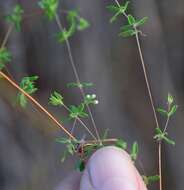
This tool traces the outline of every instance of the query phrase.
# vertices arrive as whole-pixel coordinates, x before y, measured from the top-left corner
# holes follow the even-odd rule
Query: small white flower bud
[[[86,98],[90,99],[91,97],[92,96],[88,94],[87,96],[86,94]]]
[[[99,104],[99,102],[100,101],[96,100],[95,99],[94,104]]]
[[[92,97],[94,100],[96,98],[96,94],[92,94],[91,98]]]

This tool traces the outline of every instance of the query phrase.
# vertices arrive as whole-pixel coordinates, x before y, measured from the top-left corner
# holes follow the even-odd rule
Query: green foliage
[[[169,117],[173,116],[176,112],[178,107],[178,106],[174,104],[174,99],[172,95],[168,93],[167,101],[168,109],[168,110],[163,109],[165,108],[158,108],[157,111],[164,116]]]
[[[148,19],[148,17],[145,17],[141,19],[137,20],[131,15],[129,14],[127,17],[128,23],[129,24],[121,27],[121,31],[119,35],[125,37],[133,36],[137,34],[140,31],[136,28],[142,25],[145,24]]]
[[[173,105],[169,111],[168,113],[168,117],[170,117],[176,113],[178,106],[177,105]]]
[[[66,146],[66,150],[65,150],[63,155],[61,159],[62,162],[64,162],[68,155],[74,155],[74,154],[76,150],[76,145],[80,142],[75,141],[71,139],[65,138],[57,138],[56,141],[57,142],[65,145]]]
[[[90,26],[89,22],[85,19],[80,17],[78,21],[77,29],[80,31],[84,30]]]
[[[167,98],[167,103],[168,109],[166,110],[163,108],[158,108],[157,111],[164,116],[168,117],[167,118],[166,124],[164,129],[163,132],[160,128],[156,128],[156,135],[154,137],[157,141],[161,141],[163,140],[167,143],[173,145],[175,145],[175,142],[168,137],[168,133],[166,132],[168,124],[168,122],[171,116],[172,116],[176,113],[178,106],[174,104],[174,99],[173,97],[169,92]]]
[[[118,16],[121,16],[119,15],[125,14],[126,10],[127,10],[129,3],[129,1],[127,1],[124,5],[120,5],[120,6],[112,4],[113,5],[108,5],[107,8],[109,11],[115,14],[110,20],[111,23],[117,20]]]
[[[93,83],[84,83],[86,82],[82,83],[77,83],[71,82],[73,83],[69,83],[68,82],[67,87],[76,87],[81,88],[92,87],[93,85]]]
[[[168,137],[168,133],[164,131],[163,132],[160,128],[156,128],[156,136],[155,134],[154,139],[156,139],[158,141],[162,141],[163,140],[167,143],[173,145],[175,145],[175,142]]]
[[[85,168],[85,161],[80,159],[80,160],[77,161],[75,168],[77,171],[83,172]]]
[[[148,17],[145,17],[141,19],[137,19],[132,16],[134,15],[128,14],[126,13],[129,3],[130,2],[126,2],[125,5],[111,5],[107,6],[107,9],[110,11],[115,14],[110,20],[111,23],[117,20],[117,19],[120,15],[124,15],[127,19],[128,24],[122,27],[121,28],[121,33],[120,31],[119,36],[127,37],[136,35],[138,32],[142,32],[136,28],[143,25],[144,25],[148,19]]]
[[[137,159],[138,153],[139,151],[137,142],[134,142],[132,146],[131,152],[130,155],[133,161],[135,161]]]
[[[0,70],[2,70],[5,66],[5,64],[11,61],[11,55],[9,51],[5,48],[1,48],[0,51]]]
[[[88,117],[88,114],[84,111],[85,107],[85,106],[83,103],[78,106],[71,105],[70,107],[70,111],[69,118],[72,119],[81,117],[84,118]]]
[[[36,92],[37,90],[37,88],[35,86],[35,82],[38,78],[38,76],[33,76],[29,77],[25,77],[21,80],[20,84],[20,88],[22,89],[30,95]],[[27,104],[27,100],[26,96],[22,93],[19,93],[17,97],[17,99],[20,105],[24,108]]]
[[[62,95],[55,91],[54,90],[53,95],[52,93],[49,99],[49,104],[53,105],[54,106],[61,106],[65,103],[63,103],[63,99]]]
[[[124,150],[127,148],[127,143],[122,139],[117,139],[116,144],[115,142],[115,146]]]
[[[168,94],[167,101],[169,105],[172,105],[174,101],[174,100],[173,96],[169,93]]]
[[[38,2],[39,7],[43,10],[45,15],[48,19],[50,21],[52,21],[55,17],[57,13],[57,11],[59,4],[59,0],[42,0]]]
[[[85,29],[89,27],[90,26],[89,22],[85,19],[79,16],[78,12],[74,10],[70,11],[67,12],[67,17],[68,25],[69,25],[68,29],[64,29],[64,30],[57,33],[57,38],[60,43],[64,42],[70,38],[77,30],[81,30],[80,31]]]
[[[160,114],[164,116],[168,116],[168,112],[162,108],[157,108],[157,110]]]
[[[131,15],[129,14],[127,19],[128,19],[129,26],[130,25],[134,25],[136,23],[136,19]]]
[[[10,14],[6,16],[6,20],[11,23],[14,24],[17,31],[20,31],[21,29],[22,16],[24,12],[24,11],[20,5],[18,3],[14,8],[11,14]]]
[[[144,176],[142,176],[144,183],[145,181],[146,186],[151,184],[152,183],[156,182],[160,179],[159,175],[149,176],[142,175]]]

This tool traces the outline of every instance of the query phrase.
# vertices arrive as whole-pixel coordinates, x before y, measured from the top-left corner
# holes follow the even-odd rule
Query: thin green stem
[[[8,41],[10,35],[13,30],[14,26],[13,25],[9,25],[11,26],[9,27],[7,32],[5,36],[1,45],[1,48],[4,48],[6,45]]]
[[[66,38],[66,44],[68,52],[71,65],[76,79],[77,84],[80,86],[81,83],[80,80],[77,70],[77,69],[75,65],[71,50],[71,47],[69,42]],[[89,105],[86,105],[87,109],[91,119],[96,135],[99,141],[100,141],[100,137],[95,121],[93,117],[93,115]],[[56,18],[55,16],[56,22],[60,30],[61,31],[65,30],[64,29],[59,18],[58,14],[56,14]],[[82,95],[83,99],[85,99],[85,93],[83,87],[79,87],[80,90]]]
[[[82,120],[77,116],[75,119],[79,121],[81,124],[86,130],[87,132],[88,130],[88,133],[92,136],[95,141],[97,140],[97,139],[93,134]],[[68,112],[72,112],[71,111],[64,103],[63,106]]]
[[[153,97],[151,90],[151,86],[148,78],[148,75],[145,64],[142,52],[139,38],[138,33],[139,32],[136,32],[136,40],[138,48],[141,61],[142,67],[143,70],[146,83],[149,96],[151,105],[152,107],[153,112],[156,125],[156,127],[160,128],[157,116],[155,107]],[[136,26],[135,29],[137,31]]]
[[[160,176],[159,183],[159,189],[162,190],[162,141],[159,141],[158,144],[158,155],[159,161],[158,159],[159,165],[159,178]]]
[[[164,134],[167,130],[167,128],[170,120],[170,116],[168,114],[167,118],[163,132]],[[170,107],[171,107],[169,103],[168,105],[168,113],[170,111]]]
[[[143,56],[143,55],[139,38],[139,32],[136,27],[137,26],[133,26],[133,27],[135,31],[135,36],[138,49],[140,58],[145,80],[147,89],[148,92],[151,105],[154,116],[154,118],[156,125],[157,128],[160,128],[155,107],[152,93],[151,88],[150,82],[149,81],[148,74],[146,68],[145,62]],[[159,175],[160,179],[159,184],[160,190],[162,190],[162,144],[163,143],[159,142],[158,147],[158,158],[159,162],[158,166],[159,170]],[[119,0],[115,0],[116,4],[120,7],[120,5],[118,1]],[[128,16],[125,12],[123,13],[126,18],[128,18]]]

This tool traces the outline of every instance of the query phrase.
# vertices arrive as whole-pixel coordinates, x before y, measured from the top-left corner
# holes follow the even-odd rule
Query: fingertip
[[[108,180],[113,179],[122,179],[126,178],[127,182],[128,180],[131,185],[136,187],[137,185],[137,179],[136,175],[135,168],[129,155],[127,152],[119,148],[113,146],[110,146],[100,149],[94,153],[88,162],[86,169],[82,178],[81,185],[81,187],[85,185],[82,184],[86,183],[86,179],[88,179],[88,184],[90,183],[93,188],[94,186],[94,189],[99,189],[101,190],[102,187]],[[86,185],[83,189],[84,189],[88,188],[87,187]]]

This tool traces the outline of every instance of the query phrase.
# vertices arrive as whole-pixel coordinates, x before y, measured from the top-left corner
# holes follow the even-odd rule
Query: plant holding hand
[[[64,127],[63,122],[60,122],[32,96],[38,91],[36,83],[39,77],[34,75],[23,77],[19,84],[16,83],[7,69],[7,63],[11,62],[12,57],[6,46],[9,37],[14,28],[19,32],[21,29],[21,25],[23,18],[24,11],[21,6],[17,4],[11,13],[5,17],[10,25],[2,43],[0,50],[0,74],[1,78],[7,81],[18,90],[17,101],[22,108],[26,108],[29,100],[50,119],[68,136],[64,136],[56,138],[56,142],[65,146],[66,148],[61,159],[63,163],[68,156],[72,156],[77,155],[76,169],[82,173],[77,173],[72,177],[65,180],[58,189],[64,189],[73,190],[77,188],[81,190],[93,189],[98,190],[117,190],[121,189],[140,190],[147,190],[146,186],[150,185],[151,183],[159,180],[159,188],[162,190],[162,143],[164,142],[175,146],[175,142],[168,137],[168,126],[171,116],[173,116],[177,110],[177,105],[174,104],[174,99],[172,95],[168,94],[167,101],[167,109],[161,108],[156,109],[155,107],[147,70],[142,51],[140,41],[140,36],[144,36],[143,32],[139,29],[149,19],[146,17],[137,20],[132,14],[128,13],[129,1],[122,4],[117,1],[119,0],[114,0],[114,4],[108,5],[107,8],[113,15],[110,20],[110,23],[113,23],[122,16],[126,18],[127,24],[121,27],[119,37],[135,37],[146,84],[156,126],[155,129],[156,133],[154,138],[158,145],[159,170],[157,175],[148,176],[144,174],[141,176],[135,168],[136,161],[138,160],[139,147],[137,142],[134,142],[129,149],[127,142],[122,139],[116,138],[107,138],[107,129],[103,135],[100,134],[93,116],[91,109],[100,103],[95,93],[86,93],[87,89],[93,87],[93,84],[89,82],[81,82],[74,59],[72,55],[72,49],[69,40],[77,32],[87,29],[90,25],[88,21],[84,18],[75,10],[59,10],[59,0],[39,0],[38,5],[46,19],[50,22],[55,22],[58,28],[55,36],[58,43],[66,45],[70,62],[76,81],[68,83],[66,86],[70,88],[78,88],[81,95],[80,103],[66,105],[64,95],[56,91],[52,92],[49,98],[49,105],[56,106],[66,110],[68,114],[65,119],[72,124],[72,128],[70,131]],[[75,132],[77,125],[83,128],[90,137],[82,138],[76,137]],[[163,130],[158,121],[157,111],[167,118]],[[60,19],[61,15],[66,19],[67,27],[63,26]],[[85,123],[87,119],[92,122],[90,126]]]

